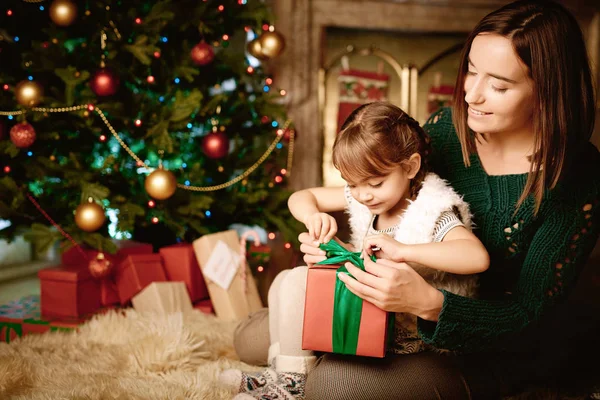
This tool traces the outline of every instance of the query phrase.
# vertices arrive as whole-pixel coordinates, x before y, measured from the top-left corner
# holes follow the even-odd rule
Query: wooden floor
[[[37,278],[37,274],[32,274],[32,275],[14,279],[8,281],[0,282],[0,304],[4,304],[12,300],[16,300],[25,296],[37,294],[39,295],[40,291],[39,279]]]

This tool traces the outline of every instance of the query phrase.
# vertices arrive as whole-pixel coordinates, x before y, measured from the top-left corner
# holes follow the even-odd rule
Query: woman
[[[589,142],[594,123],[595,103],[588,59],[582,33],[575,19],[563,6],[551,2],[518,1],[505,6],[483,18],[469,36],[462,54],[452,109],[443,109],[431,117],[425,128],[432,138],[432,169],[448,181],[470,205],[474,216],[475,232],[490,254],[490,269],[481,275],[479,299],[466,298],[433,288],[406,264],[395,260],[395,244],[380,237],[366,238],[364,248],[379,247],[377,264],[365,259],[366,273],[348,264],[347,269],[356,279],[340,277],[349,289],[362,298],[390,312],[408,312],[417,316],[421,338],[434,347],[456,351],[457,355],[441,355],[431,352],[374,360],[326,354],[307,380],[307,398],[323,399],[448,398],[492,398],[521,391],[528,385],[558,383],[566,372],[558,361],[570,343],[552,343],[551,326],[572,289],[598,237],[600,226],[600,153]],[[323,260],[323,256],[306,233],[299,237],[307,265]],[[252,329],[251,324],[243,324],[238,331],[236,341],[242,343]]]

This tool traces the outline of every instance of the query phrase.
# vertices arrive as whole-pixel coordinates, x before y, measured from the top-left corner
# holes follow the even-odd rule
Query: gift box
[[[186,286],[183,282],[153,282],[132,298],[132,304],[135,310],[142,313],[155,313],[163,315],[179,312],[186,312],[192,310],[192,305],[187,291]]]
[[[240,319],[245,317],[250,313],[262,309],[262,303],[252,274],[245,260],[241,258],[240,240],[235,230],[227,231],[205,235],[193,242],[194,251],[204,277],[206,284],[215,313],[219,318],[227,320]]]
[[[114,254],[104,252],[106,258],[115,263],[115,266],[126,257],[133,254],[150,254],[154,252],[151,244],[142,243],[128,240],[115,240],[114,242],[117,247],[117,252]],[[79,249],[74,246],[63,252],[61,256],[61,264],[64,266],[74,266],[87,265],[89,261],[95,258],[99,252],[97,249],[93,249],[83,246]],[[81,249],[84,254],[80,251]]]
[[[362,260],[359,261],[360,253],[351,253],[337,245],[334,252],[330,247],[320,245],[328,253],[328,259],[324,262],[336,262],[340,264],[317,264],[309,268],[307,278],[302,339],[302,348],[307,350],[375,357],[384,357],[393,328],[393,314],[379,309],[371,303],[364,301],[349,291],[342,282],[337,279],[337,272],[348,272],[343,265],[343,261],[351,261],[362,269]]]
[[[105,258],[112,262],[115,268],[126,256],[133,254],[151,254],[153,251],[152,245],[128,240],[115,240],[114,242],[117,247],[117,251],[114,255],[104,251]],[[87,268],[89,261],[95,259],[99,251],[83,246],[79,249],[74,246],[64,252],[61,256],[61,262],[63,266],[74,266]],[[101,305],[106,306],[116,304],[120,301],[117,287],[114,280],[114,276],[112,274],[100,281],[101,299]]]
[[[41,315],[40,296],[32,295],[8,303],[0,306],[0,342],[4,342],[9,343],[19,337],[33,333],[43,333],[49,331],[68,331],[76,329],[79,325],[87,320],[89,316],[79,319],[74,319],[56,320],[43,318]]]
[[[115,280],[121,304],[125,304],[152,282],[162,282],[167,280],[163,267],[160,254],[131,254],[118,264],[115,275]]]
[[[209,297],[208,290],[196,259],[192,245],[183,243],[161,248],[159,252],[162,258],[163,264],[168,281],[179,281],[184,282],[188,292],[191,301],[195,302]]]
[[[41,292],[41,312],[43,317],[79,317],[83,315],[96,312],[101,306],[101,293],[99,281],[92,277],[88,268],[74,267],[55,267],[43,269],[37,272],[40,280]]]
[[[212,303],[210,299],[205,299],[197,302],[193,304],[193,308],[202,311],[203,313],[210,314],[214,314],[214,309],[212,305]]]

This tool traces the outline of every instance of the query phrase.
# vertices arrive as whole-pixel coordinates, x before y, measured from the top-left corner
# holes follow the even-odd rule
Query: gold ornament
[[[104,223],[106,218],[104,212],[104,210],[99,204],[95,203],[90,196],[87,203],[83,203],[78,206],[75,212],[75,222],[78,227],[84,231],[89,232],[97,231]]]
[[[262,52],[262,46],[260,41],[258,38],[251,41],[247,44],[247,50],[249,54],[256,58],[260,60],[265,60],[269,57],[264,56]]]
[[[41,86],[37,83],[33,81],[22,81],[16,86],[15,93],[17,102],[22,105],[28,107],[32,107],[37,105],[41,100],[43,94],[43,90]]]
[[[152,198],[159,200],[163,200],[172,196],[176,190],[177,184],[175,176],[170,171],[166,170],[161,166],[160,167],[148,175],[145,181],[145,189]]]
[[[51,19],[56,25],[63,26],[68,26],[72,24],[75,20],[77,16],[77,7],[72,1],[68,0],[54,0],[50,6],[49,13]]]
[[[261,52],[265,57],[270,58],[275,58],[284,51],[285,45],[285,40],[283,36],[277,32],[273,32],[267,31],[260,36]]]

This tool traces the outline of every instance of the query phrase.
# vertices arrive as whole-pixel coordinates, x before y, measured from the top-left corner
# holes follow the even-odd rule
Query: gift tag
[[[235,252],[223,241],[219,240],[216,244],[208,260],[202,269],[203,276],[212,281],[227,291],[236,273],[240,262],[240,256]]]

